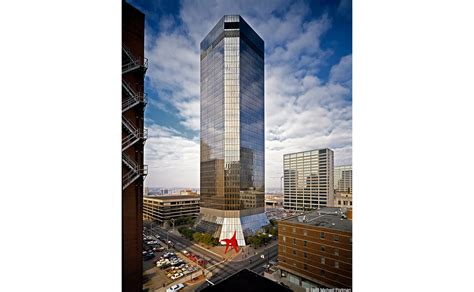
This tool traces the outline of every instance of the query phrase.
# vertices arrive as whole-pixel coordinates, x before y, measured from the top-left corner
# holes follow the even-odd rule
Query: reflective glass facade
[[[201,207],[225,211],[233,211],[250,210],[234,216],[221,215],[215,223],[222,224],[227,220],[231,225],[242,227],[241,219],[224,219],[228,217],[239,218],[264,212],[264,46],[264,42],[239,15],[226,15],[218,22],[201,43],[201,175],[200,179]],[[255,229],[258,223],[251,223],[249,229]],[[249,218],[242,221],[255,222],[255,217]],[[269,222],[265,217],[262,223]]]
[[[328,149],[315,150],[289,154],[284,155],[283,159],[284,175],[284,201],[283,205],[285,209],[297,210],[300,211],[319,208],[333,205],[334,191],[333,174],[334,176],[334,155],[332,150]]]

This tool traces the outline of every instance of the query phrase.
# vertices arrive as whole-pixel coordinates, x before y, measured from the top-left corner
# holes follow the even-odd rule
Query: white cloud
[[[184,126],[192,130],[199,130],[199,50],[189,39],[179,31],[175,31],[162,33],[156,39],[152,36],[148,35],[147,40],[148,41],[146,55],[149,60],[149,68],[147,72],[147,76],[150,81],[151,85],[159,95],[161,99],[149,101],[151,105],[163,110],[169,111],[166,103],[177,110],[177,114]],[[168,17],[167,22],[171,21]]]
[[[175,104],[180,113],[181,114],[187,117],[183,122],[181,122],[184,126],[190,129],[197,131],[199,131],[200,127],[200,100],[195,98],[188,101],[178,102]]]
[[[333,82],[341,82],[346,83],[344,82],[352,81],[352,55],[353,54],[342,57],[339,63],[333,66],[330,71],[330,80]]]
[[[285,65],[270,67],[266,82],[266,187],[280,187],[279,178],[282,174],[282,154],[312,149],[329,147],[335,151],[335,164],[351,164],[352,150],[352,104],[350,100],[351,92],[350,86],[352,78],[351,73],[352,59],[350,55],[341,58],[340,62],[332,67],[330,71],[330,80],[324,83],[318,78],[307,72],[298,77],[298,66],[291,67]]]
[[[199,187],[199,142],[195,139],[188,139],[180,135],[179,132],[171,128],[163,127],[155,124],[148,128],[149,133],[149,137],[145,145],[145,160],[149,168],[148,175],[145,182],[146,186],[180,186]]]

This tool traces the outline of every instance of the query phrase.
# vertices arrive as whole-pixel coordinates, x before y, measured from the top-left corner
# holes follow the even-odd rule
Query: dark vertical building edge
[[[143,179],[147,171],[146,165],[144,165],[144,144],[146,137],[146,131],[144,127],[144,111],[146,103],[144,92],[144,77],[147,63],[144,57],[144,27],[145,15],[130,4],[122,0],[122,215],[122,291],[130,292],[142,291],[143,280],[142,241],[143,222],[142,217],[143,193]]]

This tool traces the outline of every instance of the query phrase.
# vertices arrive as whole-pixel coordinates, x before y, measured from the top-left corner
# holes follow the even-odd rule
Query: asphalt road
[[[170,241],[175,245],[176,249],[180,250],[184,249],[198,255],[212,265],[222,261],[222,259],[215,255],[200,248],[195,247],[191,242],[184,238],[170,233],[163,229],[159,227],[154,227],[152,233],[160,235],[161,239],[165,241],[168,239]]]
[[[226,262],[219,265],[214,269],[212,269],[213,275],[209,280],[211,282],[215,284],[223,280],[242,269],[246,268],[255,272],[259,274],[263,273],[265,269],[263,266],[269,262],[267,261],[274,260],[277,256],[277,244],[269,248],[264,252],[265,258],[261,258],[262,253],[258,253],[257,255],[254,255],[243,261],[237,262]],[[208,285],[206,281],[206,283],[199,287],[196,291],[198,291]]]
[[[207,270],[212,272],[213,276],[208,280],[215,284],[223,280],[242,269],[247,268],[259,274],[263,273],[265,269],[263,266],[268,263],[268,261],[276,259],[277,255],[277,244],[267,248],[264,252],[260,252],[256,255],[251,256],[243,261],[237,262],[227,261],[222,263],[222,259],[218,256],[203,249],[194,246],[191,242],[184,238],[168,232],[158,226],[153,228],[152,233],[160,235],[162,240],[170,240],[175,246],[179,250],[185,249],[205,259],[209,263],[208,267],[213,266]],[[197,287],[196,291],[198,291],[209,285],[206,281],[203,285]],[[260,258],[263,253],[265,258]]]

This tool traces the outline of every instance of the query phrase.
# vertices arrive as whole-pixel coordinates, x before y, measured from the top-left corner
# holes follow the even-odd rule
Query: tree
[[[178,228],[178,230],[183,236],[189,240],[193,240],[193,235],[195,232],[192,228],[186,227],[182,227]]]
[[[275,226],[274,228],[270,229],[269,234],[271,234],[273,236],[278,236],[278,230]]]

